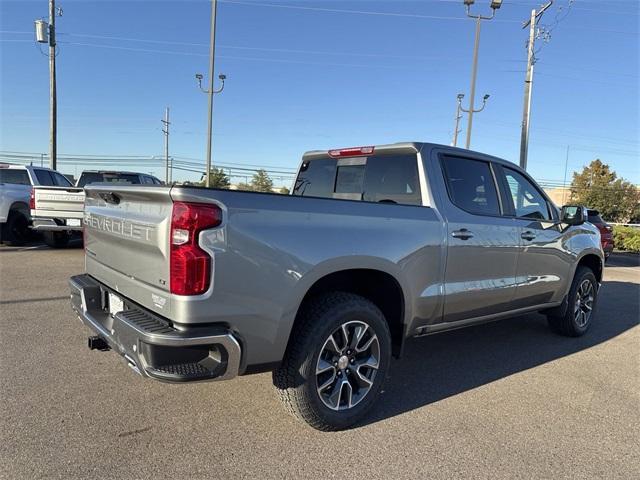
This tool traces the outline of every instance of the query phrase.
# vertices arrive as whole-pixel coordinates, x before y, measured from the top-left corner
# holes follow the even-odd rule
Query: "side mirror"
[[[580,225],[584,223],[587,219],[586,210],[583,206],[566,205],[561,208],[561,222],[570,225]]]

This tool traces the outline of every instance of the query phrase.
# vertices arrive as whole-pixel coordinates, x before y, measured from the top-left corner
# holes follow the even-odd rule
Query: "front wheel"
[[[597,302],[598,284],[592,270],[581,265],[577,270],[569,292],[567,302],[567,307],[564,312],[556,312],[548,314],[548,321],[550,326],[553,331],[562,335],[575,337],[583,335],[587,331],[591,324],[594,311]]]
[[[300,322],[293,332],[291,341],[281,365],[273,374],[274,384],[278,390],[282,401],[290,412],[316,429],[325,431],[345,429],[360,420],[371,408],[375,402],[388,370],[391,350],[391,336],[384,315],[373,303],[358,295],[336,292],[319,297],[308,304],[301,314]]]

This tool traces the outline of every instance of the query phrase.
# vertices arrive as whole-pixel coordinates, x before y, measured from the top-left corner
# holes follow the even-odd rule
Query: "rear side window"
[[[487,162],[459,157],[444,157],[442,161],[444,175],[450,200],[458,207],[472,214],[489,215],[500,215],[500,210],[497,191],[491,170]]]
[[[417,165],[417,157],[413,155],[379,155],[379,156],[338,159],[324,158],[304,162],[294,188],[293,195],[322,197],[327,198],[342,198],[362,200],[369,202],[393,203],[407,205],[422,205]]]
[[[25,185],[32,185],[26,170],[14,169],[0,169],[0,183],[8,184]]]

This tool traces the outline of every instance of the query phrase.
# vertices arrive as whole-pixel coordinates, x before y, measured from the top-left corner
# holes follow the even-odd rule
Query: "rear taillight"
[[[36,206],[35,201],[35,190],[33,187],[30,192],[29,208],[32,210],[35,210]]]
[[[170,292],[179,295],[196,295],[204,293],[209,288],[211,273],[211,256],[199,247],[198,241],[199,233],[203,230],[221,225],[222,217],[222,211],[217,205],[180,202],[173,203],[170,243]]]

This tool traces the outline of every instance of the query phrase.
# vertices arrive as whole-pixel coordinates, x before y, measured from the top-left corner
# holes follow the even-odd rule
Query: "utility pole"
[[[468,113],[468,123],[466,137],[466,148],[470,149],[473,120],[473,114],[481,111],[484,106],[479,110],[475,110],[474,102],[475,98],[475,93],[479,45],[481,22],[483,20],[490,20],[494,18],[496,10],[500,8],[503,0],[492,0],[490,4],[492,11],[491,16],[473,15],[470,12],[470,8],[476,0],[464,0],[467,16],[476,20],[475,36],[472,66],[471,81],[470,89],[469,106],[467,110],[462,110]]]
[[[171,179],[169,163],[169,124],[170,126],[169,117],[169,107],[166,107],[164,120],[161,120],[163,127],[162,131],[164,135],[164,144],[165,166],[165,181],[167,185],[170,184]]]
[[[50,78],[50,169],[57,170],[57,100],[56,77],[56,57],[55,50],[56,46],[55,33],[55,19],[56,15],[55,6],[55,0],[49,0],[49,56]]]
[[[528,52],[527,67],[525,79],[524,102],[521,138],[520,159],[520,167],[526,170],[527,166],[529,135],[529,130],[531,103],[533,78],[535,59],[535,45],[537,21],[548,8],[553,4],[553,0],[549,0],[538,12],[534,8],[531,13],[530,19],[524,22],[523,28],[529,26],[530,30],[529,34],[529,38],[527,46]]]
[[[36,42],[41,43],[48,43],[49,47],[50,92],[50,147],[49,151],[50,163],[50,167],[55,170],[57,166],[57,100],[56,77],[56,47],[55,18],[62,15],[62,8],[55,8],[55,0],[49,0],[49,23],[41,19],[35,21]],[[45,53],[41,51],[45,56]]]
[[[461,110],[462,109],[461,102],[464,97],[464,93],[459,93],[457,96],[457,102],[455,120],[455,125],[452,143],[450,144],[453,146],[457,146],[457,139],[460,132],[459,126],[459,122],[462,117]]]
[[[212,150],[212,132],[213,110],[213,95],[221,92],[224,88],[224,82],[226,78],[225,74],[220,74],[219,78],[222,82],[221,88],[214,90],[214,83],[215,43],[216,18],[217,8],[217,0],[212,0],[211,13],[211,26],[210,41],[209,64],[209,88],[205,90],[202,86],[203,75],[198,72],[195,76],[201,90],[208,95],[208,130],[207,143],[206,166],[206,171],[205,186],[209,188],[210,184],[211,158]]]

